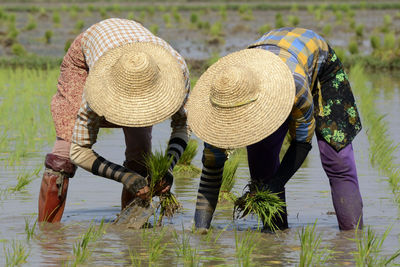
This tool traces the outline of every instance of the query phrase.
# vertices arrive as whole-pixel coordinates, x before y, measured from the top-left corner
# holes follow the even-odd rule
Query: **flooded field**
[[[71,182],[64,216],[60,224],[43,224],[33,228],[37,213],[37,201],[43,169],[42,167],[35,179],[22,191],[4,193],[6,189],[16,185],[18,176],[24,172],[32,172],[43,165],[44,156],[51,149],[46,146],[30,155],[23,163],[12,166],[0,165],[0,213],[0,242],[4,249],[0,249],[0,265],[6,264],[6,256],[12,255],[13,247],[23,248],[26,256],[26,266],[49,266],[74,265],[77,245],[92,224],[98,227],[104,218],[106,227],[95,241],[89,242],[88,247],[91,254],[84,263],[95,266],[172,266],[201,266],[244,266],[248,263],[263,266],[298,266],[301,248],[299,233],[303,228],[316,222],[316,231],[322,238],[321,248],[329,249],[332,254],[326,265],[340,266],[355,265],[353,253],[357,251],[356,243],[352,240],[355,236],[353,231],[345,232],[339,231],[331,200],[328,180],[321,166],[316,140],[306,162],[290,181],[287,186],[287,201],[289,217],[289,229],[275,234],[257,232],[257,218],[250,218],[232,221],[232,204],[219,203],[212,224],[213,229],[208,235],[200,235],[192,232],[193,220],[199,177],[176,178],[172,190],[183,205],[183,210],[170,220],[165,220],[163,227],[140,230],[129,230],[109,224],[120,210],[120,195],[122,186],[116,182],[101,178],[79,169]],[[370,132],[364,121],[364,129],[353,143],[358,171],[360,187],[364,203],[364,220],[365,228],[369,226],[381,236],[389,227],[391,230],[384,243],[380,256],[392,255],[400,246],[400,232],[399,205],[394,202],[393,194],[386,177],[370,164],[370,144],[366,134]],[[370,73],[366,84],[372,87],[375,98],[376,112],[387,115],[382,119],[388,124],[389,137],[397,143],[400,138],[400,73]],[[124,144],[122,131],[117,129],[101,136],[94,150],[111,161],[122,163],[124,159]],[[153,149],[164,148],[169,136],[169,121],[153,127]],[[233,190],[240,195],[250,176],[244,158],[238,170],[238,179]],[[198,153],[193,162],[196,166],[201,167],[202,143],[193,136],[200,144]],[[400,164],[400,151],[395,149],[396,164]],[[2,152],[2,159],[7,159],[7,154]],[[248,259],[240,253],[244,249]]]

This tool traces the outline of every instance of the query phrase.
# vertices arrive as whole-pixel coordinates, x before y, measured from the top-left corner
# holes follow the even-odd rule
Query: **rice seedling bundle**
[[[160,184],[167,173],[172,162],[172,158],[166,152],[156,151],[150,155],[145,158],[145,163],[149,174],[151,179],[149,184],[151,197],[158,193]],[[172,192],[166,192],[168,193],[163,193],[159,196],[160,204],[159,202],[160,211],[160,215],[158,223],[161,224],[163,216],[171,217],[179,210],[181,206],[176,197]]]
[[[239,165],[240,159],[240,157],[238,153],[234,152],[235,153],[231,154],[227,161],[225,162],[224,167],[221,187],[219,197],[220,200],[225,199],[230,201],[235,199],[231,192],[234,186],[236,178],[236,172]]]
[[[242,218],[249,214],[256,215],[260,221],[264,224],[264,226],[268,227],[273,231],[278,230],[274,219],[282,219],[280,214],[284,211],[285,202],[280,199],[277,193],[273,193],[268,190],[262,191],[257,188],[254,192],[246,192],[243,196],[236,199],[234,205],[233,218]]]
[[[193,139],[190,139],[185,149],[177,163],[174,169],[174,174],[176,174],[180,177],[187,176],[191,176],[199,174],[202,171],[197,167],[192,164],[193,157],[194,158],[195,157],[197,153],[198,145],[197,141]]]

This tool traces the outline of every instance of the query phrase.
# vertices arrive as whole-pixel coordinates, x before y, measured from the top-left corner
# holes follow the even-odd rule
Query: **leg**
[[[363,205],[358,183],[357,173],[352,145],[350,144],[338,152],[322,139],[318,138],[318,143],[322,165],[329,179],[332,198],[340,230],[346,230],[355,229],[358,223],[360,228],[363,226],[362,214],[362,209]]]
[[[285,122],[280,128],[271,135],[259,142],[255,144],[251,145],[247,147],[248,159],[248,163],[252,182],[253,181],[268,184],[268,181],[273,178],[274,175],[278,169],[280,164],[279,158],[279,154],[285,137],[288,130],[288,126]],[[287,215],[286,206],[283,213],[281,213],[282,220],[277,218],[277,221],[275,222],[279,229],[284,229],[288,228]],[[279,193],[279,197],[285,202],[285,189],[284,191]]]
[[[39,197],[39,212],[38,221],[40,222],[44,221],[51,222],[59,222],[61,219],[64,211],[68,189],[69,178],[72,178],[75,172],[76,168],[69,159],[69,151],[70,143],[58,138],[51,153],[46,155],[45,164],[46,169],[45,169],[42,180]]]
[[[145,156],[151,153],[152,126],[148,127],[138,128],[123,128],[124,133],[125,137],[126,148],[125,153],[125,159],[124,166],[138,173],[143,176],[147,176],[147,170],[145,166],[144,160]],[[121,197],[121,209],[123,209],[134,199],[134,195],[129,192],[123,187]]]

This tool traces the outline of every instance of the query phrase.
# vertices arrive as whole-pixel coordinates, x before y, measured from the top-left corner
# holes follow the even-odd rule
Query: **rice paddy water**
[[[146,266],[151,265],[236,265],[301,266],[308,259],[321,260],[330,265],[354,265],[366,258],[371,262],[391,260],[390,264],[399,262],[398,254],[400,229],[398,207],[389,173],[381,169],[381,164],[391,162],[385,166],[399,166],[399,149],[386,149],[378,154],[371,136],[373,129],[386,132],[378,140],[400,140],[400,97],[400,74],[367,74],[360,78],[355,78],[356,69],[350,74],[363,120],[364,130],[353,142],[364,204],[365,235],[339,231],[330,197],[328,181],[322,169],[316,144],[310,153],[307,161],[287,185],[287,203],[290,229],[276,234],[259,233],[257,216],[250,216],[236,221],[232,220],[232,205],[218,205],[212,224],[213,228],[205,235],[200,235],[192,231],[193,217],[200,174],[175,179],[172,190],[184,208],[173,217],[165,219],[162,227],[138,230],[132,230],[110,224],[120,211],[120,184],[93,175],[80,169],[71,181],[65,214],[60,224],[36,224],[37,200],[41,179],[35,179],[43,173],[43,159],[53,141],[54,135],[49,109],[49,101],[55,90],[57,70],[34,70],[18,69],[14,71],[2,69],[0,73],[1,81],[1,96],[0,109],[8,115],[1,118],[2,149],[0,171],[0,208],[2,215],[0,233],[1,246],[0,253],[1,264],[16,265],[25,262],[26,266],[73,265],[77,264]],[[123,163],[124,145],[122,130],[115,130],[106,135],[101,135],[94,149],[102,155],[116,162]],[[241,193],[250,178],[245,157],[241,156],[236,173],[236,178],[232,191]],[[153,147],[165,149],[169,134],[169,121],[154,126],[153,132]],[[385,126],[374,126],[369,123],[362,94],[366,87],[372,97],[372,104],[367,104]],[[191,163],[201,169],[202,142],[195,136],[191,137],[199,143],[198,152]],[[367,240],[374,240],[380,246],[378,252],[365,256]],[[321,252],[331,252],[328,257],[319,258],[318,252],[310,253],[318,243]],[[150,225],[154,225],[155,219],[151,216]],[[17,108],[11,103],[22,103]],[[373,158],[377,167],[370,162]],[[102,219],[108,228],[102,226]],[[96,191],[89,189],[96,187]]]

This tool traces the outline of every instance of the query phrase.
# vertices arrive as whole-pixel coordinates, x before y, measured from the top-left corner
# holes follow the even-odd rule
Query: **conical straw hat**
[[[221,58],[210,67],[206,71],[198,80],[189,97],[187,105],[188,117],[188,123],[193,132],[205,142],[221,148],[235,148],[247,146],[255,143],[265,138],[274,132],[285,122],[293,107],[295,94],[295,85],[293,76],[287,65],[276,55],[263,49],[244,49]]]
[[[174,56],[162,46],[147,42],[138,42],[125,45],[111,50],[101,56],[89,73],[84,89],[84,93],[90,107],[100,116],[104,116],[107,121],[121,126],[134,127],[143,127],[153,125],[166,119],[175,113],[181,106],[186,96],[186,92],[183,72]]]

